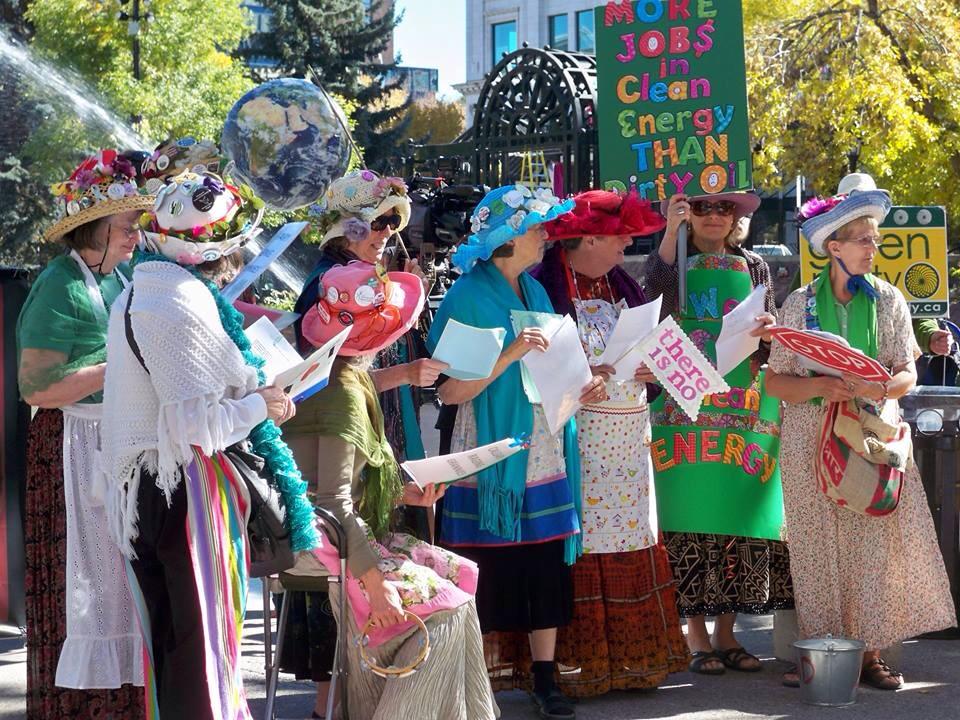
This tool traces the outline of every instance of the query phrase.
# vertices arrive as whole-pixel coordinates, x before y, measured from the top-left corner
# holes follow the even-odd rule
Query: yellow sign
[[[943,207],[900,206],[892,208],[885,221],[880,227],[881,243],[875,258],[874,274],[898,288],[904,295],[914,317],[939,317],[948,315],[949,293],[947,250],[946,214]],[[801,282],[805,285],[812,281],[827,264],[827,258],[812,251],[806,241],[801,244]]]

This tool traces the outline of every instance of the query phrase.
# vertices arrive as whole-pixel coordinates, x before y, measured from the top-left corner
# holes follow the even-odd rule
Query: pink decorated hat
[[[302,323],[303,336],[318,348],[337,335],[346,327],[352,327],[352,331],[340,351],[339,355],[350,356],[373,354],[395,342],[417,322],[425,300],[424,288],[420,278],[413,274],[401,272],[385,272],[381,266],[355,260],[347,265],[334,266],[322,276],[319,298],[316,304],[305,313]]]

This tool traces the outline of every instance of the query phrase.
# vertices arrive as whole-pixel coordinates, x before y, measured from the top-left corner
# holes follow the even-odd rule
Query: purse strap
[[[140,365],[149,376],[150,372],[146,365],[139,346],[134,335],[131,320],[131,307],[134,289],[131,283],[130,289],[124,311],[124,325],[126,338],[131,349]]]

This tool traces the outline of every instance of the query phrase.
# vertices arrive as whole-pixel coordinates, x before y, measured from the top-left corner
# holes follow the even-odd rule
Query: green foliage
[[[383,171],[406,133],[405,114],[410,102],[397,105],[381,102],[402,84],[402,78],[389,79],[388,74],[396,67],[395,63],[380,63],[379,58],[388,48],[393,31],[400,19],[384,0],[375,0],[366,14],[360,0],[263,0],[262,5],[273,12],[270,32],[255,34],[237,54],[246,58],[260,57],[274,60],[278,65],[268,73],[299,77],[312,77],[326,88],[356,102],[355,114],[355,141],[364,148],[366,165]]]
[[[907,4],[890,0],[787,0],[775,4],[760,0],[745,0],[747,61],[752,111],[752,130],[758,149],[754,156],[755,180],[763,187],[776,188],[798,173],[806,176],[820,194],[831,194],[852,162],[873,175],[881,187],[889,188],[896,204],[942,204],[955,219],[960,215],[960,88],[960,11],[955,0],[920,0]],[[952,239],[960,239],[955,222]]]
[[[71,67],[88,79],[121,116],[141,116],[140,134],[158,139],[189,134],[201,137],[218,137],[229,108],[252,85],[242,64],[230,55],[249,31],[247,12],[234,0],[151,0],[149,9],[154,18],[140,24],[140,81],[132,76],[132,42],[125,23],[114,18],[120,6],[110,0],[32,0],[26,16],[35,29],[33,47],[62,66]]]

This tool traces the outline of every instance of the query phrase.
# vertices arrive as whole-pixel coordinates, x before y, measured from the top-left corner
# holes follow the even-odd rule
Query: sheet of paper
[[[251,343],[253,352],[264,359],[265,363],[263,370],[266,377],[266,385],[273,385],[278,375],[297,367],[304,361],[300,356],[275,326],[268,317],[264,316],[243,331]]]
[[[529,447],[524,441],[518,438],[509,438],[476,448],[472,450],[419,460],[405,462],[400,465],[421,490],[432,484],[446,484],[468,477],[496,464]]]
[[[720,374],[725,376],[753,354],[759,348],[760,338],[751,336],[750,332],[763,324],[754,319],[765,312],[765,299],[768,288],[764,285],[758,285],[749,296],[723,317],[721,329],[716,344],[717,369]]]
[[[634,351],[642,340],[658,325],[662,302],[662,295],[652,301],[637,307],[624,309],[620,314],[613,331],[608,339],[604,350],[596,364],[606,364],[614,366],[616,370],[614,379],[620,381],[632,379],[637,368],[641,363],[638,359],[640,354]]]
[[[288,223],[281,227],[265,245],[259,255],[244,267],[233,280],[220,291],[222,296],[232,304],[293,242],[307,226],[307,222]]]
[[[352,326],[348,326],[336,336],[329,341],[296,366],[285,371],[277,377],[275,383],[280,387],[290,387],[290,394],[295,403],[301,402],[324,388],[328,383],[332,365],[345,341],[349,336]]]
[[[519,334],[524,329],[531,327],[537,327],[543,330],[548,336],[557,329],[564,316],[558,314],[521,310],[510,310],[511,320],[515,334]],[[521,362],[521,373],[524,390],[530,403],[537,404],[541,402],[540,395],[526,365]]]
[[[445,375],[460,380],[476,380],[488,378],[493,370],[502,350],[506,332],[505,328],[478,328],[450,319],[446,325],[432,357],[436,360],[447,363],[450,367],[444,371]]]
[[[553,333],[548,335],[549,345],[545,352],[531,351],[521,361],[527,368],[540,396],[550,433],[556,435],[581,406],[579,399],[583,390],[591,381],[592,374],[581,344],[577,328],[570,316],[562,316],[562,320]]]
[[[729,391],[729,386],[711,363],[683,331],[672,316],[668,316],[640,343],[644,356],[643,361],[659,380],[662,386],[695,423],[704,397],[709,394]]]

